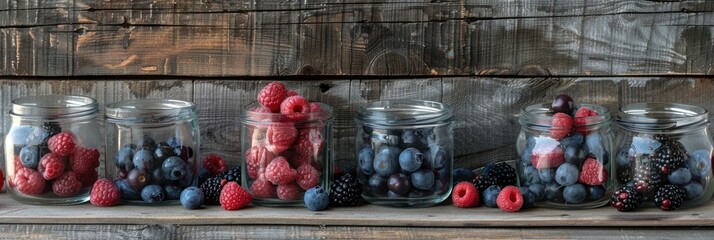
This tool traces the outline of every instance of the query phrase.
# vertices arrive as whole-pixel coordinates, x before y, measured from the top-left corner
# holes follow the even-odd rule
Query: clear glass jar
[[[98,170],[101,166],[100,155],[101,133],[97,118],[98,104],[95,99],[83,96],[45,95],[18,98],[13,100],[10,113],[12,125],[5,139],[5,161],[10,195],[19,202],[31,204],[56,204],[60,205],[79,204],[89,200],[89,193],[92,185],[98,178]]]
[[[280,113],[267,113],[254,111],[259,104],[251,104],[243,107],[240,118],[241,126],[241,149],[244,154],[241,164],[241,181],[243,188],[247,189],[253,196],[253,204],[264,206],[303,206],[304,202],[303,197],[305,191],[315,186],[320,186],[328,191],[331,180],[332,154],[331,146],[332,142],[332,131],[333,111],[330,106],[320,103],[310,103],[319,105],[316,112],[313,105],[310,113],[287,116]],[[285,169],[286,174],[267,174],[268,171],[279,172],[279,169]],[[287,177],[276,177],[280,175]]]
[[[131,100],[107,104],[105,113],[106,143],[106,175],[121,190],[121,203],[136,204],[177,204],[182,189],[192,186],[197,186],[198,175],[197,171],[201,164],[199,156],[200,144],[200,133],[195,104],[187,101],[163,99],[145,99],[141,100]]]
[[[419,100],[385,100],[364,104],[358,109],[356,119],[356,171],[363,188],[363,197],[372,204],[402,207],[426,207],[438,204],[450,195],[452,188],[453,148],[453,115],[451,109],[439,102]]]
[[[709,124],[707,110],[696,106],[672,103],[637,103],[621,107],[620,112],[616,120],[620,130],[617,140],[617,180],[620,185],[628,185],[633,187],[642,195],[642,205],[654,206],[654,196],[659,188],[665,185],[676,185],[684,190],[685,195],[682,207],[691,207],[700,205],[709,201],[713,193],[711,162],[713,149],[712,140],[707,128]]]
[[[586,107],[597,113],[597,116],[579,117],[572,118],[575,126],[561,127],[553,126],[553,114],[549,111],[550,104],[535,104],[521,110],[519,121],[521,129],[516,146],[519,157],[516,166],[519,186],[529,188],[536,198],[536,206],[553,208],[570,209],[581,209],[594,208],[606,205],[613,190],[614,186],[611,174],[614,168],[610,160],[613,144],[614,135],[611,129],[611,116],[609,110],[599,105],[579,104],[580,108]]]

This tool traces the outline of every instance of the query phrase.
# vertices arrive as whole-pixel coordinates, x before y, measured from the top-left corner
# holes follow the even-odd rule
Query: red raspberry
[[[310,112],[313,113],[322,112],[322,109],[319,103],[315,102],[311,102],[310,104],[309,102]]]
[[[120,196],[120,191],[112,182],[107,179],[100,179],[95,182],[90,193],[90,201],[93,205],[97,206],[106,207],[115,205],[119,202]]]
[[[297,96],[298,94],[296,91],[292,90],[288,90],[286,94],[288,96],[286,97]]]
[[[53,192],[58,196],[63,197],[67,197],[72,196],[78,194],[81,190],[82,184],[75,173],[71,171],[68,171],[58,178],[52,182],[52,186]]]
[[[300,155],[304,156],[308,156],[311,158],[320,156],[322,153],[324,142],[321,131],[317,129],[313,128],[304,128],[299,131],[299,135],[297,141],[296,150]]]
[[[269,108],[262,106],[255,106],[250,109],[248,113],[251,118],[256,121],[260,121],[267,120],[274,122],[278,122],[282,121],[283,117],[281,114],[273,113]]]
[[[584,184],[593,186],[597,185],[601,185],[605,183],[607,179],[607,172],[603,165],[600,162],[593,158],[587,158],[583,164],[580,174],[579,178],[579,182]]]
[[[275,196],[276,196],[276,187],[271,183],[270,182],[263,178],[259,178],[259,179],[255,181],[251,184],[250,189],[254,196],[258,198],[271,198]]]
[[[259,126],[248,126],[247,128],[248,132],[251,137],[251,147],[260,146],[265,146],[266,144],[267,139],[266,138],[267,128]]]
[[[49,153],[44,155],[41,159],[37,169],[42,175],[46,180],[52,180],[62,175],[65,169],[65,164],[64,159],[60,156],[53,153]]]
[[[289,183],[291,184],[283,185],[279,185],[277,188],[277,195],[279,199],[284,200],[294,200],[299,199],[301,194],[302,190],[298,184],[294,183]]]
[[[212,176],[215,176],[226,171],[227,171],[227,165],[225,160],[220,156],[216,154],[207,154],[203,160],[202,166],[210,172]]]
[[[463,208],[468,208],[476,206],[479,204],[480,198],[479,192],[475,186],[469,182],[464,181],[457,184],[454,188],[452,194],[452,201],[456,207]]]
[[[598,113],[586,107],[582,107],[577,110],[577,111],[574,118],[574,124],[576,128],[576,131],[580,133],[585,136],[589,134],[591,131],[586,130],[583,126],[587,126],[589,123],[589,117],[596,116],[600,115]]]
[[[271,161],[268,165],[265,170],[266,171],[265,175],[266,179],[274,184],[279,185],[284,185],[290,183],[294,181],[296,176],[296,170],[292,169],[287,161],[284,157],[277,157]]]
[[[253,199],[249,192],[244,189],[236,182],[231,181],[224,185],[221,191],[219,200],[222,207],[226,210],[237,210],[242,208],[248,205]]]
[[[551,139],[546,139],[548,140],[537,141],[535,146],[532,152],[531,159],[531,163],[536,169],[555,168],[559,166],[565,162],[565,158],[563,149],[560,146],[559,142]]]
[[[498,195],[497,200],[497,206],[502,210],[506,212],[516,212],[520,210],[524,203],[522,195],[519,188],[514,186],[505,186]]]
[[[298,184],[303,190],[307,190],[318,185],[320,182],[320,172],[311,165],[307,164],[301,166],[297,168],[297,180],[296,180]]]
[[[69,132],[62,132],[55,135],[48,139],[48,147],[51,152],[60,156],[68,156],[72,153],[76,146],[75,141],[73,135]]]
[[[309,117],[308,114],[310,111],[309,101],[305,98],[301,96],[292,96],[287,98],[281,103],[280,108],[280,113],[283,114],[286,120],[295,121],[304,121]]]
[[[71,167],[72,171],[78,174],[83,174],[95,170],[100,166],[99,158],[100,154],[98,150],[94,148],[84,148],[78,145],[73,152],[69,159],[69,163]]]
[[[290,164],[292,168],[297,168],[303,165],[310,164],[312,160],[312,157],[299,154],[295,152],[291,152],[293,153],[289,155],[282,155],[287,159],[288,159]],[[288,151],[287,151],[283,153],[290,152]]]
[[[551,123],[550,136],[556,140],[560,140],[568,135],[572,131],[573,125],[573,119],[568,115],[564,113],[556,113],[553,117]]]
[[[272,151],[273,153],[278,154],[288,149],[294,143],[298,136],[298,132],[294,125],[290,123],[274,123],[269,126],[266,133],[267,146],[268,150]]]
[[[282,102],[287,96],[287,91],[285,87],[282,83],[278,82],[271,82],[262,89],[258,95],[257,100],[262,106],[266,107],[275,113],[280,112]]]
[[[99,175],[96,169],[93,170],[83,174],[77,174],[77,178],[82,184],[82,188],[92,187],[94,183],[98,180],[98,175]]]
[[[20,157],[17,155],[15,155],[14,158],[14,172],[17,173],[20,169],[24,167],[21,162]]]
[[[23,167],[15,174],[14,184],[19,192],[30,195],[39,195],[44,191],[46,182],[40,173],[32,169]]]

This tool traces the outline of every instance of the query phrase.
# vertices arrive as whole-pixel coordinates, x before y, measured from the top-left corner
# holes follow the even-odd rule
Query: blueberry
[[[137,145],[137,149],[144,150],[148,150],[149,152],[153,152],[156,148],[156,143],[154,139],[145,134],[141,137],[139,139],[136,144]]]
[[[650,138],[646,136],[636,136],[632,138],[632,147],[634,148],[635,154],[638,156],[645,155],[652,155],[656,149],[657,149],[661,146],[660,142],[654,139]]]
[[[163,173],[162,168],[155,168],[151,173],[151,177],[150,177],[153,184],[159,184],[159,185],[163,184],[166,180]],[[210,172],[209,173],[210,175]]]
[[[691,171],[693,177],[699,178],[704,177],[711,175],[710,170],[711,172],[711,154],[710,150],[698,150],[691,152],[689,160],[687,161],[687,165]]]
[[[545,187],[545,195],[546,199],[550,201],[555,202],[561,203],[565,201],[563,197],[563,187],[558,184],[554,182],[552,183],[548,183]]]
[[[116,187],[120,190],[121,198],[129,200],[137,200],[142,199],[140,195],[129,182],[127,179],[119,179],[114,182]]]
[[[684,185],[690,182],[692,178],[692,175],[690,170],[686,168],[678,168],[668,174],[668,179],[671,184],[680,185]]]
[[[567,146],[565,149],[565,154],[564,152],[565,160],[566,162],[578,166],[580,166],[586,158],[587,154],[584,150],[584,149],[579,146]]]
[[[382,194],[386,193],[389,189],[388,188],[387,179],[376,174],[370,177],[368,181],[368,189],[372,192],[378,194]]]
[[[532,152],[533,148],[531,147],[523,150],[523,152],[521,152],[520,159],[520,163],[525,167],[532,166],[531,160]]]
[[[37,146],[33,146],[29,145],[31,146],[26,146],[21,149],[20,154],[20,160],[22,165],[29,168],[35,168],[38,166],[39,160],[39,150]],[[19,169],[20,166],[16,166],[15,169]]]
[[[582,134],[578,133],[573,133],[573,134],[561,140],[561,145],[565,147],[573,146],[576,147],[580,147],[583,143],[585,138]]]
[[[35,131],[35,127],[24,125],[21,125],[17,126],[13,126],[10,130],[7,136],[10,142],[14,145],[26,145],[27,143],[27,138]]]
[[[123,170],[125,171],[129,171],[134,168],[133,158],[134,156],[134,150],[135,146],[133,145],[126,145],[122,147],[121,147],[116,154],[116,156],[115,163],[118,168]]]
[[[465,168],[455,168],[457,169],[453,169],[452,173],[453,183],[456,184],[462,181],[466,181],[471,182],[476,176],[476,175],[472,170]]]
[[[425,136],[422,135],[422,132],[411,129],[407,129],[402,132],[401,139],[401,146],[404,148],[414,148],[421,149],[428,145],[428,143]]]
[[[425,167],[432,169],[441,169],[445,167],[447,163],[447,154],[444,148],[441,147],[437,145],[430,145],[427,153],[427,157],[425,163]]]
[[[205,197],[203,196],[205,196],[203,192],[200,188],[194,187],[188,187],[181,192],[180,196],[180,200],[181,204],[184,208],[191,209],[195,209],[200,208],[203,204]]]
[[[193,185],[195,180],[193,177],[192,171],[187,169],[186,173],[181,179],[173,181],[173,184],[177,185],[177,186],[185,188]]]
[[[142,170],[151,170],[154,166],[154,159],[153,154],[151,151],[147,150],[139,150],[134,154],[132,162],[135,167],[136,168]]]
[[[127,179],[129,183],[134,189],[139,190],[143,189],[147,184],[149,181],[149,177],[145,171],[137,168],[131,170],[128,174]]]
[[[600,160],[604,158],[605,155],[606,157],[606,152],[604,148],[604,144],[603,139],[600,133],[596,132],[593,132],[587,136],[585,140],[588,152],[594,155],[596,159]]]
[[[433,172],[429,170],[420,170],[411,174],[411,183],[414,188],[422,190],[426,190],[431,189],[435,182],[435,177]]]
[[[686,199],[696,199],[702,196],[704,191],[703,187],[700,183],[696,182],[690,182],[684,186],[684,189],[686,193]]]
[[[183,145],[183,143],[180,138],[174,137],[172,136],[167,139],[166,143],[173,148],[179,147]]]
[[[388,182],[388,187],[390,191],[395,193],[399,195],[403,195],[407,193],[408,193],[411,188],[411,185],[409,180],[407,176],[403,174],[399,173],[394,173],[389,177]]]
[[[538,170],[539,176],[541,180],[542,183],[552,183],[555,179],[555,175],[556,169],[552,168],[545,168]]]
[[[560,165],[556,171],[555,176],[555,181],[559,184],[563,186],[569,186],[575,184],[578,180],[579,175],[579,171],[578,167],[572,164],[568,163],[563,163],[565,164]]]
[[[178,200],[183,189],[183,188],[180,187],[175,185],[166,185],[165,184],[164,189],[166,193],[166,199],[169,200]]]
[[[533,206],[535,204],[536,198],[534,193],[530,191],[531,190],[527,187],[520,187],[521,194],[523,198],[523,207],[526,208]]]
[[[179,157],[185,161],[187,161],[191,158],[193,157],[193,151],[191,147],[185,146],[179,146],[174,148],[174,156],[178,156]]]
[[[631,148],[627,147],[623,147],[618,150],[616,159],[617,161],[617,165],[620,167],[629,167],[635,160],[634,155],[631,156],[630,153]]]
[[[532,166],[529,166],[524,169],[524,177],[527,184],[537,184],[541,183],[541,181],[539,171]]]
[[[563,191],[563,196],[564,200],[568,203],[575,203],[575,204],[584,202],[587,197],[587,193],[584,185],[580,184],[576,184],[565,187]]]
[[[536,201],[540,201],[545,199],[545,189],[544,185],[540,184],[530,184],[532,185],[528,186],[529,190],[534,194]]]
[[[497,199],[499,192],[500,194],[501,189],[499,186],[495,185],[490,185],[485,191],[484,189],[483,198],[484,205],[491,208],[497,208]]]
[[[361,171],[366,175],[372,175],[375,173],[373,165],[374,155],[374,153],[371,147],[366,147],[361,149],[358,155],[358,158],[360,166]]]
[[[304,200],[306,207],[310,210],[314,211],[318,211],[326,209],[328,205],[329,201],[329,197],[326,191],[320,186],[315,187],[311,188],[306,191],[304,196]]]
[[[170,146],[165,142],[162,142],[157,145],[155,150],[154,151],[154,157],[158,164],[160,164],[169,157],[174,156],[173,148]]]
[[[392,154],[388,149],[384,149],[378,153],[374,158],[373,167],[376,173],[384,177],[388,177],[398,171],[398,167],[399,163],[398,159],[398,155]]]
[[[164,178],[168,180],[178,180],[184,177],[186,173],[186,163],[181,158],[173,156],[175,157],[170,157],[165,160],[163,164],[161,169],[164,174]]]
[[[399,158],[399,163],[402,170],[409,172],[413,172],[421,168],[422,164],[424,160],[424,156],[418,149],[414,148],[407,148],[400,153]]]
[[[588,190],[589,194],[588,193],[589,199],[589,200],[594,201],[598,200],[603,198],[605,194],[605,190],[603,186],[599,185],[595,186],[588,186]]]
[[[164,189],[159,185],[146,185],[141,192],[141,198],[146,202],[150,203],[154,203],[163,201],[166,197],[166,193]]]

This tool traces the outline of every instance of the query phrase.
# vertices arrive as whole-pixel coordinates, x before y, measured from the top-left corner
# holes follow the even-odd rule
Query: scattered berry
[[[265,172],[265,178],[274,184],[279,185],[285,185],[290,183],[294,181],[296,177],[296,170],[292,169],[287,161],[284,157],[277,157],[271,161],[267,166]]]
[[[208,169],[213,176],[216,176],[226,171],[227,169],[227,165],[225,160],[220,156],[216,154],[208,154],[204,157],[202,165],[204,169]]]
[[[234,182],[241,183],[241,169],[240,167],[236,167],[236,168],[231,169],[219,175],[218,175],[221,179],[226,181],[229,182],[233,181]]]
[[[483,193],[483,201],[486,206],[491,208],[495,208],[498,207],[497,200],[498,197],[501,191],[501,188],[497,185],[492,185],[485,189]]]
[[[572,118],[568,114],[562,113],[556,113],[553,117],[551,123],[550,136],[556,140],[560,140],[564,138],[569,135],[572,130],[574,124]]]
[[[639,194],[634,187],[628,186],[622,186],[614,192],[609,203],[619,211],[624,212],[631,211],[639,207],[641,203],[641,198]]]
[[[74,138],[71,132],[62,132],[48,139],[48,147],[51,152],[60,156],[68,156],[72,153],[76,146]]]
[[[100,166],[100,154],[98,150],[94,148],[85,148],[78,145],[74,150],[72,155],[70,156],[69,161],[72,170],[76,173],[81,175],[96,169]]]
[[[228,182],[223,188],[220,194],[220,203],[222,207],[226,210],[237,210],[242,208],[248,205],[252,200],[252,196],[236,182]]]
[[[325,192],[323,188],[317,186],[312,188],[311,188],[306,191],[304,196],[304,200],[306,207],[310,210],[315,211],[319,211],[323,210],[327,208],[329,204],[329,195]]]
[[[655,194],[654,199],[655,204],[662,210],[665,211],[674,210],[678,208],[682,205],[685,195],[685,191],[681,187],[676,185],[669,184],[663,186],[659,188]]]
[[[51,153],[43,156],[38,167],[38,170],[46,180],[52,180],[61,176],[65,169],[65,164],[64,160],[61,156]]]
[[[452,177],[454,184],[458,184],[460,182],[465,181],[469,182],[473,180],[476,176],[476,175],[472,170],[465,168],[454,168],[452,172]]]
[[[362,197],[362,185],[355,179],[349,174],[345,174],[331,184],[331,191],[329,195],[330,203],[332,206],[341,207],[346,207],[357,206]]]
[[[468,182],[459,182],[454,188],[452,192],[452,201],[456,207],[464,208],[468,208],[476,206],[479,204],[480,197],[478,191],[474,185]]]
[[[275,113],[280,112],[281,107],[281,103],[284,101],[287,96],[287,91],[284,85],[279,82],[275,81],[270,83],[263,88],[258,95],[257,99],[258,103],[265,107],[266,107]]]
[[[81,190],[82,186],[82,182],[77,179],[77,175],[72,171],[68,171],[63,174],[58,178],[53,181],[52,185],[52,189],[54,193],[58,196],[63,197],[67,197],[78,194]]]
[[[592,158],[587,158],[583,164],[580,174],[579,178],[579,182],[588,185],[601,185],[605,183],[607,179],[607,172],[604,166],[598,161]]]
[[[300,198],[301,190],[300,186],[293,182],[285,185],[278,185],[277,189],[277,195],[279,199],[284,200],[296,200]]]
[[[108,206],[112,206],[117,204],[120,198],[120,192],[118,188],[107,179],[100,179],[95,182],[92,188],[90,195],[90,201],[93,205],[98,206],[106,207]]]
[[[215,205],[219,204],[221,191],[223,187],[220,177],[214,177],[209,179],[199,186],[199,187],[204,194],[205,198],[205,204],[211,205]]]
[[[502,210],[508,212],[516,212],[520,210],[523,205],[523,197],[521,193],[519,188],[514,186],[505,186],[500,192],[497,197],[497,201],[496,202],[498,207]]]
[[[305,98],[301,96],[297,95],[295,96],[287,97],[280,105],[280,113],[287,119],[293,121],[303,121],[307,119],[309,115],[307,115],[310,111],[309,101]]]
[[[180,202],[183,207],[187,209],[196,209],[200,208],[203,203],[205,198],[204,195],[203,191],[199,188],[195,187],[188,187],[181,192],[180,198]]]

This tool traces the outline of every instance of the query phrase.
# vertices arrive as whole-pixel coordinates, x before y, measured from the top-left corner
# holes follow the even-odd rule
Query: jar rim
[[[188,101],[173,99],[135,99],[133,100],[128,100],[111,103],[106,105],[105,112],[105,116],[108,120],[117,121],[142,122],[169,122],[178,120],[186,116],[190,116],[196,112],[196,104]]]
[[[665,131],[694,129],[708,125],[708,110],[701,107],[687,104],[659,102],[645,102],[630,104],[620,107],[618,115],[616,119],[618,126],[624,129],[636,131]]]
[[[524,126],[535,128],[552,128],[551,123],[552,123],[553,115],[550,109],[550,104],[536,104],[527,106],[522,108],[519,119],[519,123]],[[578,128],[594,128],[607,123],[611,120],[610,110],[600,105],[586,103],[582,103],[577,105],[580,107],[586,107],[598,113],[598,116],[573,117],[573,121],[585,123],[584,125],[579,125]]]
[[[244,123],[254,124],[264,122],[279,122],[282,120],[284,115],[282,113],[262,112],[252,111],[256,108],[262,106],[256,102],[252,102],[241,107],[240,121]],[[323,121],[329,120],[333,118],[334,111],[332,107],[324,103],[318,102],[309,102],[312,103],[318,104],[322,111],[318,112],[312,112],[304,114],[298,114],[303,115],[306,120],[302,121],[294,121],[297,123],[307,123]]]
[[[453,121],[453,113],[450,107],[440,102],[427,100],[409,99],[394,99],[392,100],[382,100],[369,102],[360,106],[357,112],[356,120],[360,120],[365,124],[372,126],[409,126],[427,124],[434,124],[447,123]]]
[[[34,117],[52,119],[84,116],[98,113],[99,107],[97,100],[91,97],[76,95],[38,95],[34,96],[28,96],[12,99],[12,107],[9,113],[12,116],[27,117],[32,118]]]

